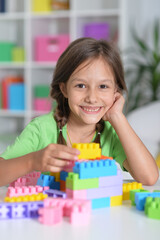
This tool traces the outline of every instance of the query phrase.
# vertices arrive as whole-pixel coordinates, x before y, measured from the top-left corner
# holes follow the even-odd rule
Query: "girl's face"
[[[60,87],[63,94],[68,99],[68,103],[70,108],[70,113],[69,120],[73,120],[78,122],[80,124],[86,124],[90,125],[95,124],[102,118],[109,108],[113,105],[115,98],[116,88],[113,74],[108,64],[101,58],[93,60],[87,65],[88,61],[81,64],[73,73],[70,77],[66,84],[61,83]]]

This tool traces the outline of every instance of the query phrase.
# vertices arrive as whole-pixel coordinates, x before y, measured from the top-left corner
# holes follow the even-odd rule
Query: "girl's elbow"
[[[156,171],[158,172],[153,175],[148,177],[144,183],[142,184],[145,185],[151,186],[155,185],[159,178],[159,171]]]

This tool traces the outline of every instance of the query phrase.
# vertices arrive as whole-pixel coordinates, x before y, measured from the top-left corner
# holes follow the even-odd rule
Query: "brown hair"
[[[119,91],[122,92],[123,90],[128,91],[124,79],[124,73],[122,63],[118,52],[116,47],[112,44],[104,40],[98,40],[90,38],[79,38],[71,43],[68,47],[63,53],[60,57],[57,63],[54,74],[52,83],[51,84],[51,91],[50,93],[51,97],[57,101],[57,107],[54,114],[54,117],[57,123],[58,129],[59,127],[60,132],[58,140],[58,143],[62,144],[66,144],[62,134],[62,128],[67,122],[70,112],[68,101],[61,92],[60,87],[60,83],[66,83],[70,77],[77,67],[85,61],[90,59],[90,60],[101,57],[105,60],[110,67],[113,73],[115,82]],[[100,143],[100,134],[103,130],[104,126],[104,121],[101,119],[96,125],[96,129],[98,133],[96,138],[94,142]]]

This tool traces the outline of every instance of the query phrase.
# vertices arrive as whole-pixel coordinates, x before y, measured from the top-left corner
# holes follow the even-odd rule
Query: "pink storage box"
[[[35,98],[34,101],[34,110],[39,111],[50,111],[52,107],[52,105],[48,98]]]
[[[67,47],[68,47],[69,43],[69,35],[67,34],[62,34],[64,35],[44,36],[37,36],[35,39],[35,61],[57,61],[60,56]]]

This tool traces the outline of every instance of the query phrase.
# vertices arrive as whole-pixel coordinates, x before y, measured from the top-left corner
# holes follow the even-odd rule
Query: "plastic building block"
[[[16,187],[29,186],[33,186],[37,185],[37,181],[41,174],[41,172],[37,172],[35,171],[33,172],[32,172],[20,178],[19,178],[15,181],[14,181],[11,183],[10,184],[11,187]]]
[[[63,213],[62,208],[63,207],[59,207],[55,206],[57,207],[50,207],[40,208],[38,212],[40,216],[38,219],[39,221],[40,222],[47,225],[52,225],[62,222]]]
[[[13,202],[11,203],[16,202],[22,202],[37,201],[41,201],[48,197],[48,196],[47,194],[39,193],[38,194],[28,195],[16,197],[5,197],[4,201],[7,202]]]
[[[149,197],[146,198],[145,209],[145,214],[150,218],[156,219],[160,220],[160,197],[155,198]]]
[[[142,189],[142,183],[133,182],[131,183],[124,183],[123,186],[123,200],[129,200],[130,199],[129,192],[130,190],[137,189]]]
[[[96,161],[80,162],[75,162],[75,166],[73,168],[73,172],[79,174],[79,178],[82,179],[95,178],[104,176],[108,176],[117,175],[117,166],[115,162],[115,160],[94,160]]]
[[[110,207],[110,197],[105,197],[107,198],[101,198],[93,199],[92,202],[92,209],[103,208]]]
[[[117,206],[122,205],[122,195],[118,196],[114,196],[110,197],[110,206],[112,207],[113,206]]]
[[[43,193],[48,195],[49,197],[53,197],[57,198],[58,197],[62,198],[66,198],[66,193],[55,189],[47,189],[49,190],[44,190]]]
[[[152,198],[160,197],[160,192],[151,192],[153,193],[147,192],[138,192],[140,193],[136,193],[135,196],[136,209],[142,211],[144,210],[144,208],[147,196],[148,197],[154,197]]]
[[[113,176],[111,176],[99,177],[99,187],[102,187],[113,186],[121,184],[123,179],[121,172],[121,170],[117,169],[117,175]]]
[[[109,187],[97,188],[91,189],[87,189],[87,199],[105,198],[106,197],[117,196],[122,195],[122,184],[118,185]]]
[[[60,182],[60,172],[51,172],[50,175],[55,177],[55,181],[58,182]]]
[[[66,179],[66,188],[68,188],[74,190],[86,189],[93,188],[98,188],[99,184],[99,180],[98,178],[84,179],[79,179],[79,174],[71,172],[70,172],[67,178]]]
[[[77,149],[80,150],[80,154],[78,156],[79,159],[96,159],[96,158],[101,156],[101,150],[98,143],[81,143],[77,144],[75,143],[71,145],[73,146],[72,147]]]
[[[87,190],[86,189],[82,190],[76,190],[66,189],[67,198],[78,199],[87,199]]]
[[[80,206],[73,205],[71,210],[70,219],[70,223],[73,225],[83,225],[83,226],[88,224],[90,221],[90,215],[91,217],[90,211],[87,211],[86,206],[83,206],[83,205],[79,207]]]
[[[66,181],[60,180],[60,191],[61,191],[65,192],[66,190]]]
[[[64,171],[61,171],[60,174],[60,180],[66,181],[66,179],[68,176],[68,172]]]
[[[137,205],[135,203],[135,194],[138,192],[150,192],[148,190],[142,189],[132,189],[134,190],[130,190],[129,195],[130,193],[130,199],[133,206]]]
[[[36,185],[38,186],[31,186],[15,187],[8,187],[8,190],[6,196],[9,197],[16,197],[20,196],[29,195],[40,193],[44,191],[44,190],[48,190],[49,188],[48,186],[44,187],[44,188],[40,186]]]
[[[38,216],[38,209],[43,207],[43,203],[42,201],[38,201],[36,202],[27,202],[9,203],[0,203],[0,221],[1,219],[24,218],[37,218]]]
[[[41,174],[41,175],[37,182],[37,185],[39,185],[43,187],[45,186],[49,186],[51,190],[52,189],[55,189],[60,190],[60,182],[55,182],[55,177],[53,176]]]
[[[94,160],[100,160],[104,159],[107,160],[108,159],[113,160],[113,157],[112,157],[101,155],[101,157],[98,157]]]

